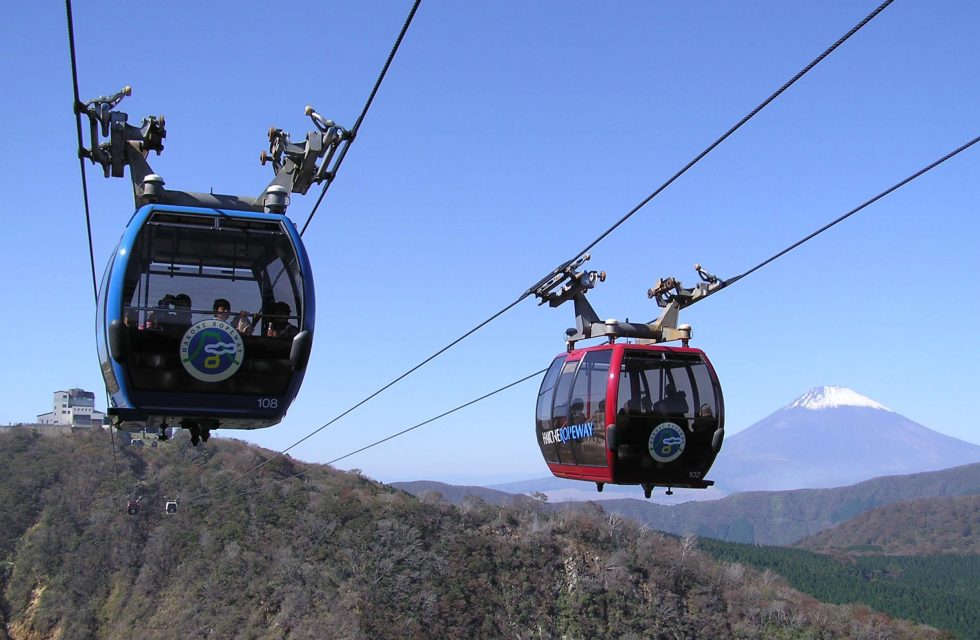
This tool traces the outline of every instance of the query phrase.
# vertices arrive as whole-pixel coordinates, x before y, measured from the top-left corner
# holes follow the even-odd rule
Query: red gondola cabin
[[[536,417],[538,442],[545,460],[554,476],[596,482],[600,491],[605,483],[642,485],[648,498],[653,486],[705,488],[714,483],[704,478],[720,449],[724,434],[724,408],[721,388],[714,369],[701,349],[618,343],[576,349],[558,356],[546,373],[538,395]]]

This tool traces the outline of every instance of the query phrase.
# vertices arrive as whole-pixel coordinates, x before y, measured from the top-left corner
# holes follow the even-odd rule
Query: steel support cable
[[[406,33],[422,0],[415,1],[379,75],[361,113],[350,132],[349,143],[342,148],[334,166],[332,174],[325,182],[316,202],[300,232],[301,237],[311,222],[327,191],[337,174],[350,146],[353,142],[362,123],[372,103]]]
[[[469,406],[473,405],[501,392],[542,374],[546,372],[548,368],[545,368],[506,385],[486,394],[456,407],[436,416],[393,434],[375,442],[324,463],[330,465],[374,447],[449,415]]]
[[[773,101],[875,17],[889,5],[894,0],[886,0],[834,43],[739,121],[672,176],[615,223],[607,229],[577,254],[576,258],[586,253],[673,183],[725,140]],[[566,265],[574,261],[573,257]]]
[[[73,92],[73,111],[75,115],[78,148],[77,152],[79,164],[87,234],[94,303],[98,305],[98,287],[95,266],[91,219],[85,167],[84,145],[81,120],[81,112],[84,106],[81,102],[77,72],[77,64],[71,0],[66,0],[66,13],[69,47]],[[114,429],[110,427],[110,442],[114,471],[117,479],[119,475],[114,434]],[[109,402],[107,393],[107,407]]]
[[[968,149],[980,141],[980,135],[893,185],[810,234],[743,273],[725,281],[721,289],[728,287],[765,266],[827,230],[899,189],[957,155]],[[482,400],[542,373],[539,371],[526,377],[447,412],[367,446],[325,463],[332,464],[398,436]],[[294,444],[289,449],[309,438],[397,382],[422,365],[420,364],[359,403],[338,416],[322,427]],[[223,488],[265,465],[275,458],[269,458],[236,478],[217,488]],[[499,316],[522,300],[522,297],[497,314]],[[453,345],[449,345],[423,363],[428,362]],[[470,334],[469,333],[455,341],[458,342]],[[280,454],[285,453],[288,449],[284,449]],[[483,325],[469,332],[474,332]]]
[[[902,180],[781,251],[743,273],[726,281],[721,288],[725,288],[760,269],[874,203],[904,186],[979,142],[980,136],[978,136]],[[432,418],[325,463],[329,465],[381,444],[485,399],[543,373],[547,370],[541,370]],[[263,466],[274,458],[270,458],[234,479],[219,486],[215,490],[225,487]],[[287,480],[306,474],[302,472],[283,479]],[[206,498],[210,491],[191,499]],[[236,495],[248,495],[250,490]],[[339,419],[346,412],[332,421]]]
[[[886,8],[894,0],[886,0],[799,72],[748,114],[635,207],[583,249],[577,256],[581,256],[603,239],[670,185],[770,103]],[[527,290],[513,302],[479,325],[406,372],[303,438],[280,452],[281,455],[318,433],[375,397],[460,342],[534,293],[535,289],[552,275],[551,274]],[[224,488],[265,465],[274,458],[270,458],[217,488]],[[574,258],[567,262],[553,273],[557,272],[572,262]],[[309,219],[303,229],[309,224]]]
[[[187,447],[191,440],[189,437],[185,442],[178,455],[174,463],[180,463],[187,449]],[[161,426],[162,429],[165,429],[165,427]]]
[[[435,416],[404,429],[379,440],[324,463],[324,465],[330,465],[396,438],[435,421],[482,401],[540,375],[546,372],[548,368],[545,368],[514,381]],[[278,480],[275,482],[283,482],[303,476],[308,471],[302,471]],[[233,498],[253,494],[255,489],[249,489],[233,494]],[[208,494],[203,494],[192,500],[206,496]]]
[[[427,364],[520,303],[528,294],[524,294],[517,299],[448,344],[408,370],[375,391],[330,420],[323,425],[279,452],[232,479],[192,499],[202,498],[212,492],[226,487],[238,481],[261,468],[277,457],[281,456],[333,424]]]
[[[71,4],[71,0],[66,0],[66,7],[69,47],[74,100],[73,109],[75,115],[78,147],[78,151],[86,224],[94,298],[97,303],[98,295],[98,288],[95,265],[89,202],[85,166],[84,146],[81,119],[81,111],[84,106],[81,102],[77,74],[76,54],[73,27],[73,16]]]
[[[741,274],[725,281],[719,289],[727,287],[767,265],[808,241],[888,195],[974,145],[980,140],[980,136],[978,136],[885,190],[815,231]]]

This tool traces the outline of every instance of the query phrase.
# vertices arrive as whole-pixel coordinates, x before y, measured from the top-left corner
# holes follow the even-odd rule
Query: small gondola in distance
[[[312,346],[315,311],[314,283],[309,260],[296,228],[286,216],[277,213],[155,203],[142,206],[135,212],[110,260],[100,288],[97,317],[97,346],[101,369],[113,404],[108,411],[117,428],[136,431],[167,425],[188,427],[205,435],[213,428],[251,429],[272,426],[281,421],[300,388]],[[218,299],[230,302],[229,315],[215,312]]]

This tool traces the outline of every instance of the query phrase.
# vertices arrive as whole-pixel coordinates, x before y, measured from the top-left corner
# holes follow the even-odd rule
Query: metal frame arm
[[[114,110],[121,101],[132,93],[131,87],[127,86],[111,96],[102,96],[85,103],[78,103],[74,106],[77,112],[88,116],[90,127],[90,148],[79,150],[80,155],[102,166],[105,177],[124,177],[124,166],[133,162],[134,154],[138,154],[145,164],[145,157],[153,150],[158,156],[164,148],[163,141],[166,136],[164,116],[145,118],[139,128],[128,123],[128,114]],[[108,138],[108,142],[100,143],[102,138]],[[138,184],[134,177],[134,184]]]
[[[606,272],[586,271],[580,272],[576,270],[591,257],[586,254],[555,269],[551,275],[540,281],[532,290],[539,300],[539,305],[547,303],[552,307],[557,307],[569,300],[574,300],[576,327],[566,330],[566,340],[569,351],[573,349],[576,342],[583,339],[605,337],[611,342],[620,337],[635,338],[642,343],[651,344],[680,340],[686,345],[692,334],[690,325],[678,325],[679,310],[704,298],[725,286],[725,282],[704,270],[699,264],[694,266],[702,281],[693,289],[684,288],[679,281],[672,277],[659,279],[653,288],[648,291],[648,298],[654,298],[664,310],[657,319],[648,323],[621,322],[615,319],[601,320],[585,296],[597,283],[605,280]]]
[[[261,155],[262,164],[272,159],[275,177],[257,198],[242,196],[165,190],[163,179],[154,173],[147,160],[150,151],[161,154],[166,133],[164,116],[145,118],[139,128],[129,124],[127,114],[116,109],[123,99],[132,93],[131,87],[127,86],[111,96],[101,96],[86,103],[76,102],[75,111],[88,116],[90,127],[90,147],[79,149],[79,155],[102,166],[105,177],[125,177],[125,167],[129,166],[136,206],[153,203],[285,213],[289,193],[305,194],[312,184],[332,179],[334,174],[331,164],[337,151],[352,139],[352,133],[319,115],[312,107],[306,107],[305,114],[310,116],[317,130],[309,133],[303,145],[290,143],[288,133],[274,128],[269,130],[270,151]]]
[[[305,142],[301,144],[291,143],[289,134],[281,129],[273,127],[269,129],[269,151],[260,154],[260,162],[264,165],[271,161],[276,176],[267,187],[277,186],[285,188],[288,193],[306,194],[312,185],[331,180],[335,174],[334,169],[331,165],[338,150],[349,143],[353,137],[349,131],[318,114],[311,106],[306,106],[304,113],[310,117],[317,131],[308,132]]]
[[[659,307],[667,307],[672,304],[676,305],[678,309],[689,306],[726,286],[726,282],[703,269],[698,263],[693,266],[702,281],[693,288],[684,288],[678,280],[672,277],[658,279],[654,286],[647,293],[648,298],[655,298]]]

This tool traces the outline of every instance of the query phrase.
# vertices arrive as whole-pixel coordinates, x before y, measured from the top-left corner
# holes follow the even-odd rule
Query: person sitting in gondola
[[[230,313],[231,306],[228,300],[223,298],[214,299],[213,306],[213,315],[214,319],[227,323]]]
[[[184,293],[181,293],[174,297],[174,323],[182,328],[186,328],[192,324],[192,302],[190,296]]]
[[[237,314],[233,325],[242,336],[249,336],[253,334],[255,327],[259,326],[262,317],[262,313],[256,313],[250,317],[249,311],[243,310]]]
[[[677,390],[673,382],[666,382],[664,393],[664,397],[659,401],[653,405],[653,412],[658,414],[669,415],[685,415],[689,409],[686,397],[686,392]]]
[[[287,302],[279,301],[273,303],[270,308],[269,321],[266,331],[266,337],[269,337],[290,340],[299,333],[298,328],[289,322],[291,312],[291,308]]]
[[[189,295],[182,293],[175,295],[167,294],[159,300],[157,306],[160,311],[152,312],[152,319],[148,319],[148,328],[161,328],[166,331],[182,333],[191,324],[192,316],[191,309],[192,303]]]
[[[123,323],[127,328],[134,329],[138,328],[143,330],[143,327],[139,325],[139,310],[132,308],[127,308],[124,312],[123,319]]]
[[[157,302],[156,308],[147,311],[144,326],[145,330],[158,331],[163,330],[163,325],[169,322],[169,313],[170,303],[173,298],[169,293]]]
[[[214,319],[231,324],[240,334],[246,336],[251,334],[261,318],[261,314],[256,313],[251,320],[247,311],[241,311],[231,321],[231,304],[227,299],[219,298],[214,300],[212,308]]]

